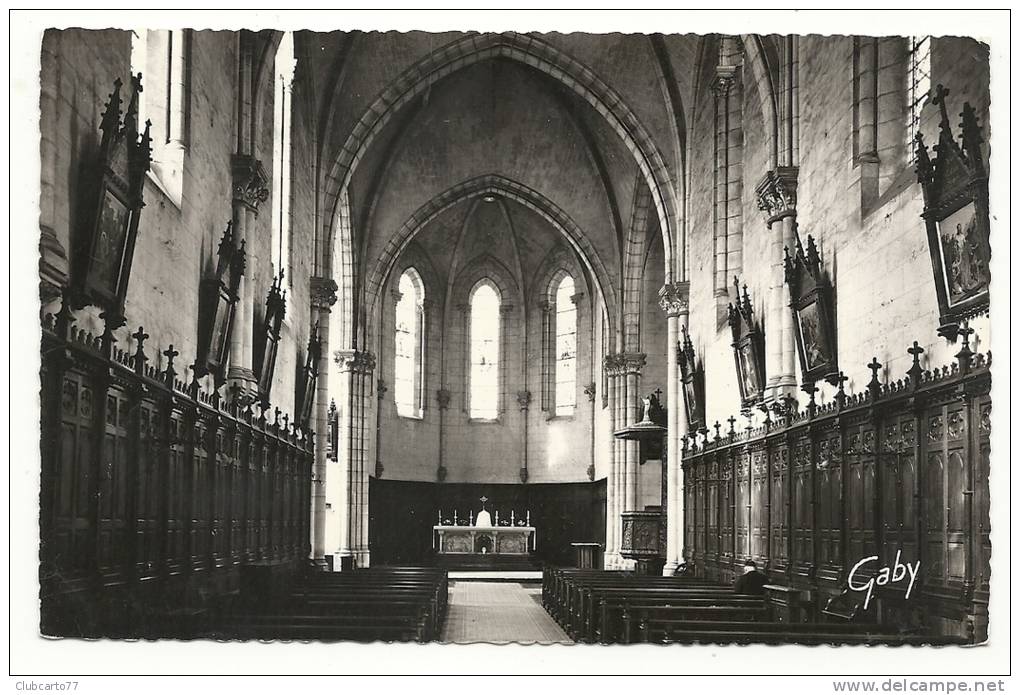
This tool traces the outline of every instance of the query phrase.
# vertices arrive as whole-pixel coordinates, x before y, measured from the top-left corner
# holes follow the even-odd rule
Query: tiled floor
[[[530,644],[572,643],[570,639],[541,606],[541,587],[536,584],[524,585],[514,582],[451,581],[447,617],[441,637],[441,642],[464,643],[480,642],[495,643],[507,643],[512,642]]]

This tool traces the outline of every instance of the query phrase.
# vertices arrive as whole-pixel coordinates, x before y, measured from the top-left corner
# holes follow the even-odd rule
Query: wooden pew
[[[342,573],[310,573],[300,578],[285,596],[243,598],[226,605],[212,617],[203,633],[219,639],[248,639],[392,641],[429,641],[439,637],[448,601],[448,576],[445,570],[429,568],[402,568],[374,568]]]

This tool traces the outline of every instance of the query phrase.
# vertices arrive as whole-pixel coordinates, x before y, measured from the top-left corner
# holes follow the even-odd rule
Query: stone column
[[[759,209],[763,211],[770,236],[769,261],[770,265],[769,286],[766,308],[766,374],[768,378],[765,394],[766,403],[780,400],[787,395],[796,395],[795,340],[792,314],[789,307],[789,293],[785,283],[784,248],[794,251],[796,230],[796,198],[798,169],[794,167],[779,167],[766,174],[756,187]]]
[[[325,563],[326,476],[329,435],[329,334],[331,307],[336,301],[337,284],[328,277],[311,277],[310,282],[312,320],[317,323],[321,349],[316,386],[316,397],[314,414],[315,448],[311,498],[312,560]]]
[[[667,469],[667,551],[667,559],[663,571],[664,576],[671,576],[683,560],[683,537],[684,505],[682,471],[680,464],[681,452],[680,441],[687,433],[687,419],[684,398],[684,391],[678,366],[678,353],[681,326],[686,326],[689,313],[689,282],[665,284],[659,293],[660,305],[666,314],[668,327],[667,372],[667,460],[663,463]]]
[[[269,179],[260,161],[249,155],[235,155],[232,159],[233,189],[232,213],[234,236],[237,245],[246,248],[247,261],[238,288],[239,299],[236,306],[230,349],[230,367],[228,373],[228,381],[233,398],[245,405],[258,396],[257,383],[252,366],[252,353],[254,305],[254,286],[252,279],[257,275],[257,259],[254,246],[255,228],[259,205],[269,198]]]
[[[368,538],[368,490],[369,432],[373,394],[372,380],[375,368],[375,356],[368,351],[342,350],[334,354],[342,376],[341,397],[347,406],[340,428],[339,459],[342,467],[346,469],[348,482],[343,492],[346,496],[342,503],[341,542],[340,555],[353,557],[355,567],[367,567],[369,563]]]
[[[59,86],[57,82],[60,75],[58,54],[61,31],[47,32],[42,45],[41,62],[40,126],[41,130],[40,148],[41,164],[39,268],[41,303],[45,312],[46,305],[60,297],[63,288],[67,286],[69,278],[69,263],[66,251],[55,233],[55,202],[57,146],[56,137],[59,126]]]
[[[519,477],[522,483],[527,483],[528,479],[528,428],[529,408],[532,398],[531,391],[523,390],[517,392],[516,398],[522,420],[522,448],[520,464]]]
[[[609,415],[608,451],[610,452],[606,499],[606,546],[604,556],[605,569],[613,569],[617,566],[619,559],[618,533],[619,529],[619,508],[617,504],[617,495],[619,483],[617,478],[619,441],[613,434],[618,427],[617,396],[618,355],[608,353],[604,359],[604,368],[606,375]]]
[[[640,384],[640,372],[645,363],[645,353],[628,353],[624,355],[625,383],[624,416],[623,425],[633,425],[639,420]],[[624,503],[623,511],[638,511],[639,487],[638,471],[640,452],[640,443],[635,440],[626,440],[625,444]]]

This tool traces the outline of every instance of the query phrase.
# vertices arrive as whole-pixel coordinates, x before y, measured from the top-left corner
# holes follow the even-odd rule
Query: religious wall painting
[[[132,90],[127,113],[121,118],[121,80],[116,80],[100,124],[103,133],[98,152],[83,161],[81,186],[82,198],[79,216],[82,225],[77,231],[74,243],[77,251],[72,280],[77,305],[93,304],[105,310],[110,317],[122,317],[141,209],[143,205],[142,194],[145,176],[150,164],[150,140],[148,122],[141,134],[138,129],[138,101],[141,90],[141,75],[132,78]]]
[[[298,385],[299,389],[297,396],[298,410],[297,423],[306,428],[311,419],[319,370],[319,364],[321,357],[321,342],[318,323],[315,323],[312,329],[309,339],[305,362]]]
[[[217,385],[224,383],[226,376],[226,367],[241,276],[244,272],[246,261],[245,244],[243,238],[239,246],[235,245],[232,223],[228,222],[217,251],[217,264],[214,274],[203,279],[200,284],[199,324],[198,329],[198,355],[195,367],[197,376],[213,374]]]
[[[131,213],[126,204],[119,199],[111,190],[105,190],[103,197],[92,252],[89,274],[86,280],[87,286],[101,296],[116,297],[119,276],[121,269],[126,237],[130,222]]]
[[[916,137],[916,172],[924,196],[924,219],[933,270],[940,316],[938,331],[945,338],[955,341],[962,322],[988,310],[990,277],[990,229],[988,207],[988,183],[981,147],[983,140],[975,112],[969,103],[963,103],[960,144],[954,135],[949,121],[946,102],[950,92],[939,85],[931,102],[940,108],[939,142],[934,148],[935,156],[933,160],[920,132]]]
[[[942,280],[950,309],[957,307],[986,290],[990,280],[989,267],[989,259],[982,239],[987,239],[987,233],[982,235],[979,231],[980,223],[978,217],[977,205],[971,201],[941,221],[937,222]]]
[[[791,256],[790,249],[785,249],[785,279],[790,291],[790,307],[793,314],[796,339],[804,382],[813,382],[821,379],[834,380],[838,375],[834,313],[835,309],[832,293],[832,284],[823,268],[814,238],[808,234],[806,248],[796,236],[796,248]]]
[[[683,387],[684,401],[689,431],[695,431],[705,424],[704,381],[704,372],[703,365],[696,354],[686,326],[681,325],[682,338],[677,347],[677,353]]]
[[[282,289],[284,275],[282,269],[278,276],[274,278],[267,297],[265,314],[262,323],[262,327],[256,347],[257,363],[259,369],[257,373],[259,397],[263,407],[267,408],[269,404],[282,325],[286,312],[286,290]]]
[[[742,404],[746,408],[762,400],[765,386],[764,353],[765,344],[763,331],[756,321],[746,285],[743,286],[742,296],[738,279],[734,277],[734,284],[736,291],[736,302],[730,304],[728,318],[732,333],[735,364]]]

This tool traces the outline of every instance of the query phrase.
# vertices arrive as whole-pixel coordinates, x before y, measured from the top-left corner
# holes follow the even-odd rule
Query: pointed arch
[[[369,273],[365,288],[364,296],[369,309],[368,316],[374,316],[381,289],[395,262],[409,242],[433,219],[447,209],[467,198],[489,194],[500,195],[522,204],[543,217],[565,238],[585,265],[606,307],[610,320],[610,332],[615,331],[616,292],[607,269],[594,247],[574,221],[554,203],[537,192],[513,180],[496,175],[487,175],[463,182],[449,189],[422,206],[393,234]]]
[[[352,129],[324,181],[326,210],[333,210],[349,183],[355,168],[381,130],[400,110],[437,81],[478,62],[498,58],[520,62],[542,72],[582,98],[603,117],[631,151],[651,193],[663,238],[666,282],[672,279],[673,252],[678,204],[669,169],[650,135],[619,94],[599,78],[590,68],[537,37],[513,32],[499,34],[466,36],[429,55],[407,69],[375,99]],[[331,236],[335,212],[324,221],[331,227],[323,230],[325,236]]]
[[[778,136],[779,120],[778,98],[772,70],[769,63],[768,55],[761,36],[755,35],[741,35],[745,52],[746,64],[750,66],[758,92],[762,113],[766,127],[766,143],[769,154],[769,169],[774,169],[778,166],[779,158],[779,140]]]

